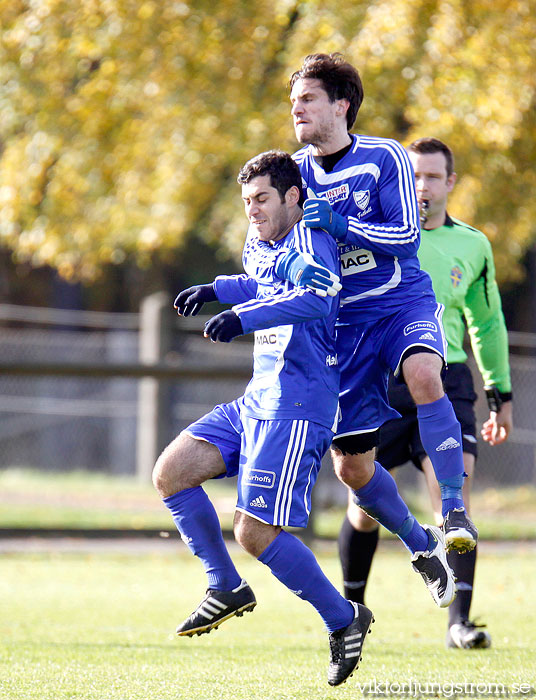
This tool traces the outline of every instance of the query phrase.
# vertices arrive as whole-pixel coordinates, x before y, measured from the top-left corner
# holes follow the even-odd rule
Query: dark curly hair
[[[237,179],[238,184],[246,184],[256,177],[265,175],[269,175],[271,184],[278,192],[283,203],[287,192],[293,186],[297,187],[300,192],[302,191],[302,179],[298,166],[292,158],[290,154],[280,150],[271,150],[257,155],[244,164],[240,170]]]
[[[363,100],[364,93],[362,82],[357,69],[347,62],[340,53],[325,54],[319,53],[306,56],[300,69],[293,73],[289,82],[290,91],[298,79],[315,79],[320,80],[331,102],[341,99],[346,99],[350,104],[346,115],[348,131],[352,128]]]

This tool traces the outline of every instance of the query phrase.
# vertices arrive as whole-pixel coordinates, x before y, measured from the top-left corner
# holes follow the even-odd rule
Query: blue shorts
[[[243,415],[242,400],[238,399],[231,403],[218,405],[210,412],[189,426],[185,431],[193,437],[205,440],[219,448],[225,464],[227,477],[238,476],[236,509],[270,525],[297,527],[306,527],[311,507],[311,495],[321,464],[322,457],[328,449],[333,437],[333,431],[323,426],[303,419],[289,420],[260,420]]]
[[[337,352],[340,371],[340,420],[337,427],[336,437],[366,433],[376,430],[388,420],[399,417],[399,413],[388,405],[387,384],[390,370],[398,377],[403,356],[409,350],[422,347],[439,355],[445,360],[446,354],[446,342],[441,320],[444,307],[440,304],[426,301],[415,304],[391,316],[373,322],[337,327]]]

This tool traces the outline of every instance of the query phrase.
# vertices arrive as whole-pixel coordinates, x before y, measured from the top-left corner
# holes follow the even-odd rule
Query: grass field
[[[143,484],[130,477],[77,471],[64,474],[25,469],[0,470],[0,528],[98,528],[174,529],[168,512],[149,483]],[[473,493],[473,514],[482,539],[536,539],[536,489],[533,485],[513,488],[491,489]],[[205,487],[215,502],[224,528],[231,528],[236,494],[234,485],[225,480],[209,482]],[[316,511],[315,529],[318,534],[327,537],[337,537],[344,514],[342,508]],[[420,522],[432,522],[427,499],[420,494],[403,493]]]
[[[492,649],[476,651],[445,650],[444,643],[446,612],[435,607],[419,576],[412,571],[404,549],[385,544],[376,558],[367,599],[377,618],[368,639],[359,671],[343,686],[331,689],[325,681],[328,657],[327,637],[313,608],[288,592],[262,565],[233,548],[233,555],[240,571],[254,588],[259,604],[253,613],[229,621],[213,634],[192,638],[176,638],[174,628],[195,607],[204,593],[205,582],[201,567],[181,543],[168,542],[169,548],[145,555],[126,545],[123,554],[99,552],[88,553],[4,554],[0,557],[0,696],[1,700],[179,700],[318,700],[403,696],[404,684],[414,683],[405,697],[503,697],[507,696],[534,697],[536,684],[536,558],[532,545],[483,547],[479,559],[473,614],[482,616],[493,637]],[[321,563],[334,582],[340,579],[333,546],[322,545]],[[432,691],[416,693],[417,684]],[[388,683],[391,693],[383,693]]]

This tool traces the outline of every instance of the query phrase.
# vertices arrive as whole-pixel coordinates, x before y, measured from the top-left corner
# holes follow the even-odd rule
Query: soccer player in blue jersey
[[[447,208],[448,197],[455,185],[454,156],[448,145],[433,137],[424,137],[406,147],[415,172],[417,196],[422,213],[419,258],[424,269],[430,274],[437,299],[445,305],[444,328],[448,342],[448,369],[445,374],[444,385],[462,427],[464,465],[468,476],[464,484],[465,504],[470,507],[470,494],[477,455],[477,427],[474,407],[477,397],[464,346],[464,337],[468,330],[474,357],[483,380],[490,413],[481,430],[482,438],[492,446],[505,442],[513,428],[512,391],[508,353],[508,339],[499,290],[495,278],[495,267],[491,245],[484,233],[449,215]],[[402,416],[382,425],[378,458],[388,471],[411,461],[424,472],[437,524],[442,522],[440,494],[431,463],[419,438],[415,405],[405,386],[391,380],[389,384],[389,401]],[[469,618],[478,546],[464,555],[449,554],[448,561],[456,576],[458,592],[456,599],[448,610],[447,646],[465,649],[482,649],[492,645],[489,632]],[[346,521],[339,538],[339,549],[347,598],[362,603],[378,539],[378,524],[356,508],[357,530]]]
[[[198,607],[176,630],[180,636],[208,633],[233,616],[252,610],[257,603],[252,590],[237,572],[224,542],[217,514],[202,485],[207,479],[238,476],[234,535],[241,546],[269,568],[274,575],[294,593],[314,606],[327,627],[330,646],[329,685],[340,685],[357,668],[363,643],[374,617],[366,606],[346,600],[325,576],[310,549],[283,527],[305,527],[311,507],[311,494],[323,456],[331,443],[338,405],[339,376],[334,343],[334,329],[339,299],[334,288],[329,295],[319,287],[334,285],[339,267],[336,243],[321,231],[306,227],[302,221],[300,170],[289,154],[273,151],[258,155],[243,166],[238,177],[250,227],[243,253],[244,275],[218,276],[213,283],[192,287],[179,293],[174,303],[180,315],[195,315],[205,302],[217,300],[234,306],[208,320],[204,335],[214,341],[228,342],[238,335],[255,332],[253,376],[242,397],[230,403],[221,405],[186,428],[163,452],[154,467],[153,482],[173,518],[182,539],[203,564],[208,580],[208,591]],[[300,287],[274,276],[274,265],[283,257],[285,272],[302,283]],[[317,278],[314,258],[322,261],[326,276]],[[304,276],[302,260],[308,261],[309,271]]]
[[[410,548],[423,549],[425,545],[421,540],[407,542],[414,526],[396,498],[396,486],[391,476],[374,457],[382,423],[399,415],[388,403],[387,380],[390,369],[407,386],[416,404],[422,443],[431,459],[441,492],[446,551],[467,552],[475,547],[478,532],[466,513],[462,493],[464,471],[460,425],[442,386],[441,373],[445,363],[446,344],[441,322],[443,308],[436,301],[429,276],[420,267],[417,255],[420,237],[419,214],[412,167],[405,149],[395,140],[350,134],[364,95],[359,72],[338,54],[316,54],[306,57],[301,68],[290,77],[292,113],[296,137],[305,146],[293,156],[300,167],[306,196],[303,220],[307,226],[324,229],[338,243],[343,285],[337,328],[337,353],[341,374],[340,402],[341,416],[331,450],[336,476],[350,487],[348,517],[351,521],[354,502],[383,525],[387,519]]]

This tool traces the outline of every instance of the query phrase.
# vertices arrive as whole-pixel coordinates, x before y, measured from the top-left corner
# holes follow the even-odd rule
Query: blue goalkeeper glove
[[[310,228],[319,228],[323,230],[338,241],[343,241],[347,236],[348,223],[346,218],[334,212],[328,200],[319,198],[321,199],[307,199],[304,204],[303,209],[303,220],[306,226]]]
[[[204,330],[204,336],[211,339],[214,342],[218,341],[227,343],[237,336],[243,334],[243,328],[239,317],[233,310],[226,310],[216,315],[206,322]]]
[[[307,287],[320,296],[336,296],[342,287],[339,277],[324,266],[319,258],[315,257],[308,253],[299,253],[294,250],[290,250],[284,255],[280,256],[276,263],[275,270],[275,274],[281,279],[287,279],[297,286]]]
[[[194,316],[198,314],[204,303],[208,302],[217,301],[217,296],[213,284],[206,284],[193,286],[180,292],[177,296],[174,302],[174,306],[177,310],[178,314],[184,316]]]

